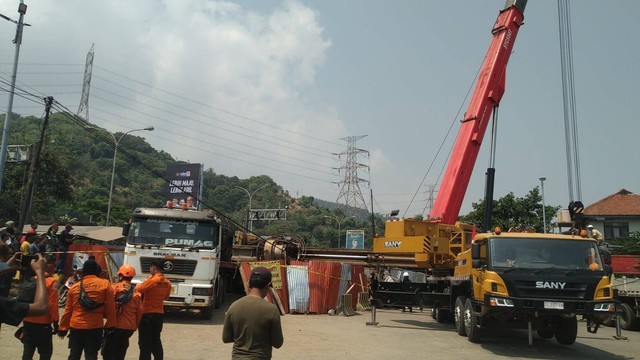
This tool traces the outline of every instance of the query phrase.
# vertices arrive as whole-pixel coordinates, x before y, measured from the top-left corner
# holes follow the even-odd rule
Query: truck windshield
[[[158,245],[180,247],[215,248],[218,243],[218,224],[209,222],[199,222],[169,219],[145,218],[133,218],[127,240],[131,244]]]
[[[603,269],[596,243],[592,241],[553,239],[500,238],[490,238],[489,243],[489,261],[492,268],[513,268],[536,269],[555,269],[578,270],[582,269],[599,270]]]

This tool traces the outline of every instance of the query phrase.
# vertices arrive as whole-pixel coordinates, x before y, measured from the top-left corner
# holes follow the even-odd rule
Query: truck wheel
[[[213,314],[213,308],[210,306],[203,308],[200,311],[200,318],[205,320],[209,320],[212,318]]]
[[[478,318],[474,311],[471,299],[466,299],[463,316],[465,330],[467,337],[470,342],[477,343],[481,340],[481,328],[479,327]]]
[[[546,340],[553,338],[554,334],[554,330],[551,328],[546,328],[542,329],[538,329],[537,332],[538,337],[539,337]]]
[[[630,305],[625,303],[621,303],[620,306],[622,311],[620,315],[620,325],[622,329],[627,330],[634,330],[639,326],[639,321],[636,317],[634,309]]]
[[[555,335],[557,342],[563,345],[570,345],[574,343],[576,339],[577,335],[577,321],[576,316],[569,318],[561,318],[557,324],[555,330]]]
[[[459,296],[456,298],[455,305],[453,314],[454,319],[454,323],[456,328],[457,333],[462,336],[466,336],[466,330],[464,324],[464,310],[466,299],[467,298],[463,296]]]

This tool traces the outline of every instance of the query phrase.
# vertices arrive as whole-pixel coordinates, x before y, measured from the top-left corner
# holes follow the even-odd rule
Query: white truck
[[[126,240],[124,263],[134,266],[137,274],[132,283],[140,283],[150,276],[150,265],[153,260],[162,260],[164,276],[170,281],[172,286],[170,298],[165,303],[165,307],[170,308],[199,310],[202,318],[210,319],[214,310],[223,303],[225,290],[225,275],[221,273],[221,262],[231,255],[232,239],[232,232],[226,228],[213,211],[201,211],[167,208],[135,208],[130,221],[122,230]]]

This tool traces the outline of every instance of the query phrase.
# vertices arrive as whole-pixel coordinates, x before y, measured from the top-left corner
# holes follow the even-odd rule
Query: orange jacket
[[[64,312],[60,321],[60,330],[79,329],[94,329],[106,327],[107,328],[115,327],[116,324],[115,303],[113,291],[111,285],[108,280],[99,278],[93,275],[86,275],[81,281],[74,284],[69,290]],[[80,287],[82,281],[84,289],[89,296],[93,300],[104,305],[90,311],[83,308],[79,303]],[[103,325],[103,318],[106,318],[106,324]]]
[[[129,330],[136,330],[142,316],[142,300],[141,296],[138,292],[134,291],[131,300],[127,303],[123,305],[121,309],[116,312],[116,320],[117,324],[115,328]],[[128,291],[131,286],[131,283],[126,281],[122,281],[111,286],[115,297],[120,293]]]
[[[143,314],[152,313],[164,313],[164,308],[163,304],[164,300],[168,299],[171,292],[171,282],[165,278],[163,274],[159,273],[148,278],[142,283],[136,286],[136,290],[142,295],[143,303]]]
[[[57,322],[59,319],[58,301],[57,280],[52,277],[45,277],[45,283],[48,294],[48,301],[49,313],[44,315],[36,316],[25,317],[23,320],[24,322],[40,324],[49,324],[53,322]]]

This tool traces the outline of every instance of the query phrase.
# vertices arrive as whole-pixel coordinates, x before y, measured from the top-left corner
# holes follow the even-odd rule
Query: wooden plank
[[[274,302],[278,308],[281,315],[282,316],[286,314],[280,298],[276,290],[271,287],[269,287],[270,292],[274,301]]]

